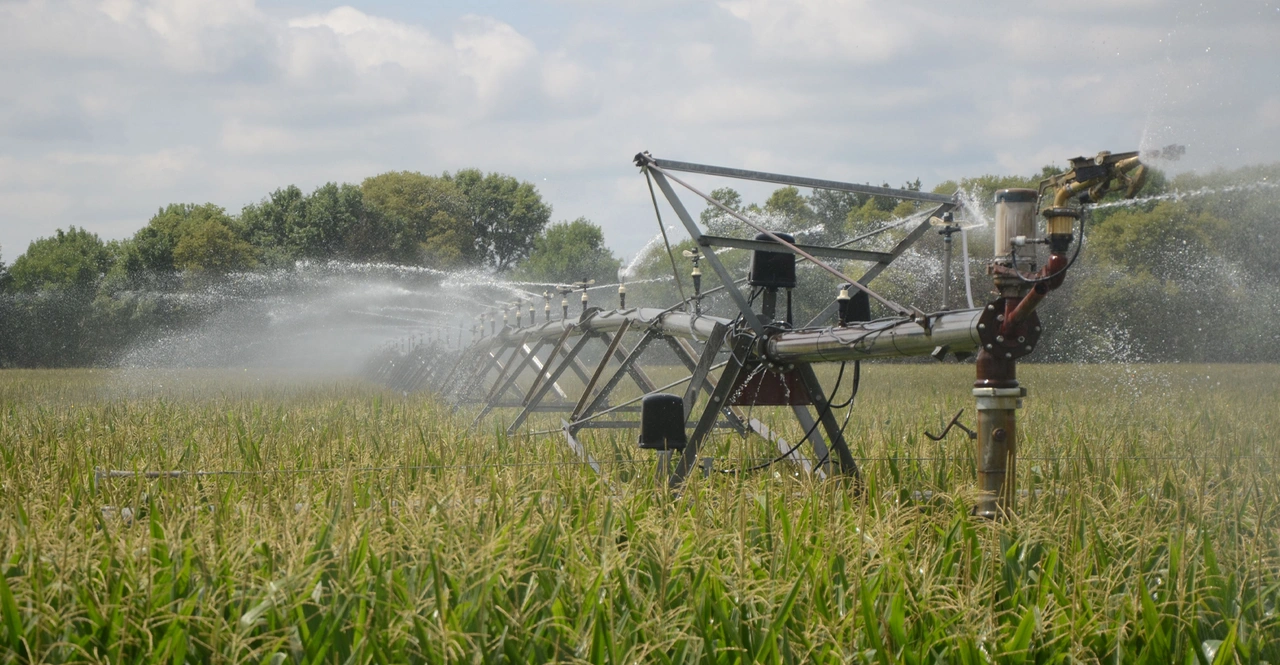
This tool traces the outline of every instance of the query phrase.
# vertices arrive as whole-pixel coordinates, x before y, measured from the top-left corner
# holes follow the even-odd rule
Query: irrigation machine
[[[1087,207],[1116,188],[1131,199],[1142,186],[1146,171],[1135,152],[1072,158],[1069,171],[1044,180],[1038,189],[1006,189],[995,193],[994,258],[986,267],[993,284],[993,299],[977,307],[953,308],[945,278],[941,310],[928,312],[892,301],[873,290],[874,279],[933,228],[944,236],[944,271],[950,268],[951,236],[961,228],[952,220],[963,203],[953,196],[665,160],[645,152],[633,159],[647,181],[662,228],[659,192],[696,244],[681,257],[691,269],[693,292],[668,308],[626,307],[626,284],[618,285],[618,309],[591,306],[588,281],[545,292],[540,321],[530,298],[526,318],[520,302],[510,305],[480,316],[469,344],[437,334],[429,343],[390,346],[369,365],[373,376],[402,391],[430,389],[455,405],[479,408],[474,422],[501,416],[509,436],[531,428],[528,419],[536,414],[559,414],[559,427],[538,433],[558,435],[586,463],[600,473],[600,464],[579,440],[582,429],[638,429],[638,448],[655,452],[657,474],[674,490],[711,461],[698,455],[710,433],[719,428],[762,437],[778,447],[778,459],[823,478],[844,477],[860,489],[860,470],[835,412],[851,405],[832,403],[814,371],[819,363],[855,363],[867,359],[923,356],[967,358],[976,352],[976,433],[960,425],[976,443],[978,515],[996,518],[1013,506],[1017,456],[1016,414],[1028,392],[1017,380],[1017,361],[1034,351],[1043,329],[1036,308],[1063,280],[1079,252]],[[920,203],[925,211],[890,250],[872,251],[856,247],[871,234],[830,246],[799,243],[703,193],[677,175],[687,173],[883,197]],[[799,262],[809,262],[833,278],[832,302],[808,323],[792,321],[791,300]],[[678,186],[756,233],[754,239],[709,235],[695,222],[676,191]],[[752,405],[782,407],[792,413],[804,434],[793,446],[750,415]],[[655,345],[668,346],[684,369],[679,380],[659,385],[645,369],[646,351],[652,358]],[[716,254],[726,247],[751,252],[747,275],[733,274]],[[703,314],[703,299],[722,290],[737,313],[731,318]],[[704,264],[719,278],[720,286],[704,292],[700,283]],[[626,381],[635,384],[641,396],[623,400],[617,389]],[[872,320],[871,302],[875,301],[890,315]],[[580,292],[581,311],[572,316],[569,299]],[[855,279],[841,268],[859,264],[867,266]],[[673,272],[679,260],[667,245]],[[558,319],[551,302],[560,295]]]

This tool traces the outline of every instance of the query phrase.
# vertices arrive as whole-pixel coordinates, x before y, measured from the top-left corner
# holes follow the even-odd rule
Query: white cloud
[[[916,45],[909,21],[916,11],[903,5],[879,3],[872,0],[730,0],[719,3],[729,13],[748,24],[758,44],[769,52],[783,58],[796,60],[837,58],[859,63],[881,62]]]
[[[448,48],[424,29],[365,14],[352,7],[343,6],[324,14],[309,15],[288,21],[288,26],[294,29],[289,35],[289,62],[291,73],[307,76],[322,72],[336,64],[332,56],[338,54],[348,63],[363,73],[389,66],[417,75],[441,75],[448,71],[452,58]]]

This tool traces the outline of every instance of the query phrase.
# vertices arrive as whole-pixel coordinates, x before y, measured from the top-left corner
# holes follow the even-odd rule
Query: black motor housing
[[[683,399],[676,395],[661,393],[645,396],[641,404],[641,424],[638,444],[640,449],[655,450],[683,450],[686,446],[685,417]]]
[[[759,250],[752,253],[748,283],[752,286],[771,288],[794,288],[796,284],[796,259],[794,254],[788,251],[778,252]],[[755,235],[755,241],[776,242],[765,233]],[[774,235],[794,244],[794,236],[784,233],[774,233]]]

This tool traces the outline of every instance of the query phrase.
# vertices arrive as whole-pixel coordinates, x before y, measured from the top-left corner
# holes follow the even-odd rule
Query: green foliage
[[[294,185],[275,192],[260,203],[245,207],[241,216],[249,236],[262,251],[271,265],[287,265],[298,259],[335,259],[357,254],[357,248],[348,246],[348,241],[369,223],[361,188],[351,184],[326,183],[305,197]],[[384,253],[390,248],[380,248]]]
[[[775,190],[766,201],[763,207],[765,213],[773,216],[782,223],[782,228],[795,229],[807,227],[814,223],[816,216],[814,211],[810,206],[808,198],[802,195],[797,187],[786,186]]]
[[[202,220],[193,220],[186,225],[173,251],[173,261],[176,268],[187,272],[219,274],[249,269],[256,265],[253,247],[236,236],[228,224],[216,218],[206,218]]]
[[[566,284],[582,280],[595,280],[599,283],[605,284],[615,282],[621,263],[604,244],[604,237],[601,228],[583,217],[571,222],[561,222],[550,225],[534,239],[534,246],[528,257],[516,269],[517,276],[528,281]]]
[[[465,169],[452,174],[445,173],[443,178],[455,183],[465,202],[465,218],[469,225],[474,244],[475,257],[500,271],[512,268],[532,250],[533,241],[548,223],[551,215],[552,207],[544,202],[532,183],[518,181],[514,177],[497,173],[482,174],[478,169]]]
[[[868,198],[863,205],[848,212],[846,218],[846,225],[850,233],[859,234],[870,230],[894,218],[892,211],[883,209],[881,205],[873,198]]]
[[[951,180],[945,181],[934,188],[933,193],[950,195],[962,190],[980,204],[987,204],[994,201],[995,192],[1002,189],[1019,188],[1037,189],[1042,180],[1062,172],[1060,168],[1050,165],[1043,166],[1040,173],[1028,176],[1012,175],[986,175],[961,179],[958,183]]]
[[[33,241],[26,252],[15,261],[8,272],[12,289],[23,292],[33,292],[41,290],[64,290],[93,288],[111,266],[113,256],[108,248],[96,234],[72,226],[65,231],[58,229],[55,235]]]
[[[307,228],[307,199],[298,187],[291,185],[276,190],[260,202],[246,206],[242,210],[240,218],[247,240],[260,251],[265,264],[274,267],[282,267],[293,260],[293,244],[291,240],[295,235],[300,235],[298,229]]]
[[[1097,258],[1113,263],[1129,271],[1150,273],[1167,278],[1196,276],[1187,272],[1187,261],[1216,255],[1216,244],[1228,235],[1230,224],[1207,213],[1194,211],[1182,203],[1159,202],[1148,210],[1125,209],[1108,216],[1090,230],[1091,250],[1097,253]]]
[[[809,207],[813,210],[815,221],[823,226],[831,232],[838,232],[844,227],[850,213],[861,206],[861,198],[856,194],[845,192],[826,190],[814,190],[808,198]]]
[[[708,234],[729,237],[750,237],[755,233],[746,226],[720,208],[709,204],[700,214],[699,221]],[[708,196],[730,209],[740,212],[744,210],[743,201],[740,193],[728,187],[714,189]]]
[[[188,204],[173,204],[159,211],[122,249],[122,262],[127,273],[134,276],[169,273],[180,270],[217,274],[251,268],[256,265],[256,249],[240,237],[240,225],[219,206],[209,203],[204,205]]]
[[[295,253],[303,258],[324,259],[342,256],[347,252],[344,242],[353,229],[359,228],[365,221],[366,215],[362,188],[351,184],[328,183],[314,190],[306,202],[306,223],[292,228],[290,234],[290,245]]]
[[[468,264],[476,256],[473,252],[473,238],[467,226],[468,201],[454,181],[447,176],[433,176],[406,171],[385,173],[366,179],[361,186],[364,203],[370,213],[349,235],[346,247],[351,258],[425,264],[448,268]]]

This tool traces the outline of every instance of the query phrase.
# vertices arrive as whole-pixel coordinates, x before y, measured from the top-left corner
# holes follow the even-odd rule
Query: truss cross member
[[[511,347],[512,353],[503,372],[498,375],[485,399],[487,403],[491,403],[500,397],[507,388],[528,364],[528,355],[520,359],[522,349],[526,344],[529,336],[527,332],[518,342]],[[512,381],[506,381],[509,375]],[[477,420],[484,415],[479,416]]]
[[[722,324],[716,323],[712,334],[705,343],[702,354],[690,368],[691,374],[690,382],[683,397],[686,421],[691,414],[701,390],[705,387],[707,377],[728,334],[728,328]],[[691,358],[685,356],[691,351],[682,347],[685,345],[678,345],[681,349],[676,353],[687,366]]]
[[[609,341],[606,349],[590,378],[586,383],[580,398],[573,411],[570,421],[577,421],[590,402],[593,393],[597,384],[602,377],[610,361],[614,356],[625,335],[630,327],[632,321],[628,319],[622,324]]]
[[[597,395],[588,403],[586,407],[576,412],[575,422],[570,424],[571,431],[575,432],[582,427],[578,422],[590,416],[603,407],[612,392],[624,376],[632,376],[633,380],[637,377],[629,372],[635,362],[659,334],[653,329],[648,329],[632,350],[624,357],[618,358],[620,365],[604,384]],[[652,387],[647,387],[643,384],[639,384],[645,393],[652,392]],[[621,353],[621,349],[615,349],[615,357]]]
[[[539,340],[531,351],[527,345],[528,333],[513,348],[512,355],[507,367],[513,371],[499,375],[487,397],[485,405],[470,425],[472,429],[498,405],[500,400],[510,391],[517,399],[522,397],[516,386],[517,379],[521,375],[544,344],[544,340]],[[517,363],[516,357],[521,358]]]
[[[549,370],[574,330],[574,327],[568,326],[563,332],[558,339],[547,359],[544,366],[540,366],[539,371],[535,376],[523,400],[526,405],[530,400],[538,390],[543,381],[549,374]]]
[[[580,459],[587,463],[598,476],[601,472],[601,468],[600,464],[594,457],[590,455],[578,440],[570,429],[570,424],[562,419],[561,426],[568,446]]]
[[[863,286],[867,286],[896,259],[922,237],[926,234],[930,227],[929,219],[955,209],[955,203],[944,203],[930,213],[905,237],[891,249],[886,258],[879,260],[866,270],[857,282]],[[812,327],[833,317],[837,310],[838,304],[833,301],[807,323],[805,327]]]
[[[540,403],[547,393],[565,371],[570,367],[581,350],[592,340],[592,336],[584,334],[569,350],[560,364],[550,371],[544,381],[530,395],[531,399],[527,400],[525,408],[518,414],[506,431],[509,436],[515,433],[528,416]],[[550,367],[550,360],[547,365]]]

